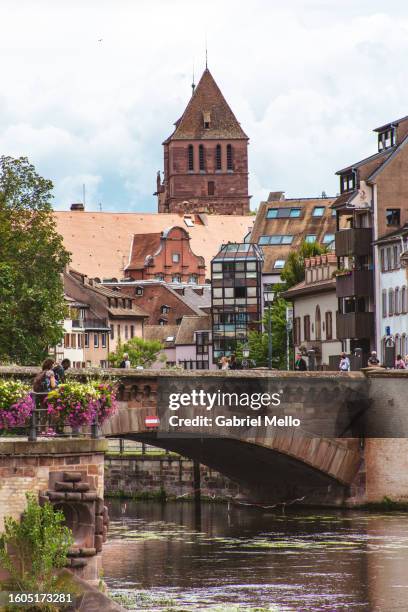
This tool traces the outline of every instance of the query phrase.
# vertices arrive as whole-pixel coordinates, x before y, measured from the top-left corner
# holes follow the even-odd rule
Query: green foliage
[[[62,237],[56,232],[51,203],[52,182],[39,176],[26,158],[15,159],[3,155],[0,159],[0,361],[30,365],[39,363],[47,354],[49,346],[54,346],[60,341],[63,331],[61,323],[65,314],[61,274],[69,260],[69,254],[63,246]]]
[[[272,345],[272,367],[278,369],[286,369],[286,308],[288,304],[283,298],[279,297],[273,303],[269,313],[269,309],[265,310],[262,322],[263,332],[251,331],[248,336],[249,353],[249,359],[254,361],[257,367],[268,366],[268,335],[269,319],[271,315]],[[242,345],[237,348],[237,357],[240,362],[242,359]]]
[[[0,538],[0,565],[8,571],[11,577],[6,586],[22,592],[55,592],[58,578],[54,571],[67,565],[67,552],[73,541],[71,530],[64,525],[65,518],[63,513],[59,511],[54,511],[53,506],[47,501],[42,507],[32,493],[26,493],[27,508],[19,522],[10,516],[5,518],[5,529]]]
[[[114,367],[120,367],[124,353],[128,353],[131,367],[143,366],[145,368],[150,367],[157,359],[160,352],[164,347],[160,341],[152,340],[145,340],[135,336],[123,344],[119,343],[118,344],[115,352],[109,354],[109,362]]]
[[[305,276],[304,261],[305,258],[316,256],[328,252],[328,248],[316,242],[311,243],[303,241],[298,250],[290,252],[283,269],[281,275],[284,285],[281,289],[288,289],[291,287],[304,280]]]

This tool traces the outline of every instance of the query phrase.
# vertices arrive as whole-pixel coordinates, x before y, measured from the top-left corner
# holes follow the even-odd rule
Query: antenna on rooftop
[[[86,190],[85,183],[83,183],[83,204],[85,208],[86,200]]]
[[[192,90],[192,94],[194,94],[195,88],[195,83],[194,66],[194,61],[193,63],[193,67],[192,82],[192,86],[191,84]]]
[[[208,69],[208,56],[207,39],[207,35],[205,35],[205,68]]]
[[[102,204],[100,201],[99,205],[99,209],[101,213],[102,211]]]

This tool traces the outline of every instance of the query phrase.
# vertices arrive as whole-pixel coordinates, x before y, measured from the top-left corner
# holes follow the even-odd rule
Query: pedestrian
[[[229,369],[234,370],[240,369],[239,368],[238,364],[236,360],[236,357],[233,353],[230,357]]]
[[[400,354],[398,354],[395,363],[395,369],[406,369],[406,365],[404,360]]]
[[[120,368],[122,368],[129,369],[131,366],[128,353],[124,353],[123,356],[123,358],[120,364]]]
[[[295,370],[298,371],[306,371],[307,369],[307,365],[305,360],[302,356],[301,353],[297,353],[296,357],[295,366]]]
[[[377,356],[377,352],[376,351],[372,351],[367,363],[368,363],[368,366],[377,366],[381,363],[380,362]]]
[[[57,384],[55,376],[53,369],[54,365],[54,360],[49,358],[42,362],[42,369],[40,373],[35,377],[33,384],[33,391],[37,393],[47,393],[56,388]]]
[[[224,355],[220,358],[219,363],[221,370],[228,370],[229,368],[229,362],[228,357]]]
[[[57,364],[53,367],[53,371],[55,376],[57,385],[61,384],[65,382],[65,374],[67,370],[71,367],[71,363],[69,359],[68,358],[64,358],[61,363],[62,364]]]
[[[348,357],[345,352],[342,352],[341,355],[340,363],[339,364],[339,370],[343,372],[347,372],[350,371],[350,361]]]
[[[405,365],[407,369],[408,367],[408,353],[405,357]]]

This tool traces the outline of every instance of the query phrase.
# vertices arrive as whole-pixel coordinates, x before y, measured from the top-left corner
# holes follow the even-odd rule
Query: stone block
[[[81,480],[81,474],[76,472],[63,472],[63,480],[66,482],[77,482]]]
[[[54,485],[56,491],[72,491],[73,489],[73,483],[71,482],[56,481]]]

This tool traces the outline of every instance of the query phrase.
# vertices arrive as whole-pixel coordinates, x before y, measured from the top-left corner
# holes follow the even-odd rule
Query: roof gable
[[[176,123],[176,127],[173,133],[167,140],[182,139],[194,139],[234,138],[248,139],[211,74],[207,67],[206,68],[182,116]],[[209,121],[209,128],[204,128],[204,121]]]

